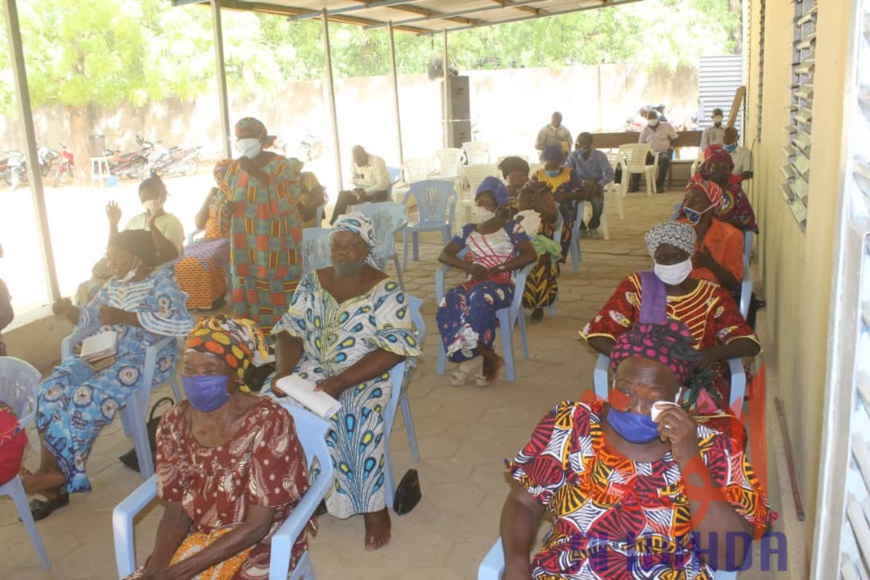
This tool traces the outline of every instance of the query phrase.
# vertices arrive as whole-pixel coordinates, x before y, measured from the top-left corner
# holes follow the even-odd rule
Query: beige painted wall
[[[797,472],[807,516],[804,538],[789,537],[790,550],[799,541],[805,546],[809,546],[814,523],[820,449],[833,262],[836,197],[840,191],[840,167],[843,109],[842,89],[845,77],[846,39],[848,2],[820,1],[817,30],[812,159],[807,231],[803,234],[792,216],[780,191],[783,178],[781,167],[786,159],[780,150],[786,145],[791,59],[793,4],[790,0],[767,0],[765,20],[768,24],[765,31],[762,136],[754,151],[756,178],[754,186],[761,231],[759,258],[762,294],[766,297],[772,344],[765,344],[766,358],[776,374],[789,425]],[[755,107],[758,95],[758,3],[753,3],[750,50],[748,135],[755,135]],[[789,493],[782,501],[792,501]]]

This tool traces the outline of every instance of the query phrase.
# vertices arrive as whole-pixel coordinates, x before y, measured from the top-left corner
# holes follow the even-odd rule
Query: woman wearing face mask
[[[123,230],[140,230],[149,231],[157,254],[157,265],[171,262],[180,256],[184,240],[184,228],[179,218],[165,211],[164,206],[168,196],[167,188],[159,176],[155,175],[139,183],[139,198],[144,211],[131,217]],[[99,290],[112,275],[105,256],[92,268],[92,278],[79,286],[76,293],[76,303],[83,306],[89,304]],[[116,202],[112,201],[106,205],[106,215],[108,220],[110,237],[119,232],[119,226],[122,215],[121,209]]]
[[[276,400],[244,393],[243,378],[256,353],[266,356],[263,335],[252,321],[219,316],[200,319],[186,341],[182,377],[187,399],[162,416],[157,436],[156,470],[158,494],[166,506],[157,531],[154,550],[145,566],[127,579],[180,578],[253,580],[268,577],[272,535],[288,517],[309,486],[305,456],[298,441],[292,417]],[[291,569],[306,546],[305,532],[297,539],[291,554]]]
[[[503,361],[493,350],[496,324],[496,311],[511,304],[515,290],[513,272],[537,260],[536,252],[528,236],[519,224],[510,220],[501,208],[509,201],[505,188],[489,187],[483,182],[476,195],[476,209],[477,223],[464,226],[461,233],[445,246],[438,258],[440,262],[468,273],[466,282],[447,291],[438,307],[436,318],[448,360],[458,363],[458,368],[451,376],[451,384],[458,386],[464,384],[470,373],[481,369],[479,356],[482,360],[482,372],[476,375],[477,386],[487,386],[496,380]],[[457,255],[462,249],[468,249],[465,257],[460,259]]]
[[[294,373],[317,384],[316,390],[325,392],[342,403],[341,411],[332,418],[335,428],[330,450],[336,469],[335,489],[325,500],[329,513],[340,519],[363,513],[365,525],[365,548],[374,551],[387,544],[391,536],[391,522],[385,502],[384,475],[384,449],[388,436],[384,431],[383,412],[392,396],[388,371],[403,360],[419,356],[421,352],[415,339],[407,301],[397,282],[378,270],[372,255],[375,243],[372,222],[362,214],[355,212],[339,216],[330,235],[331,267],[310,272],[303,276],[285,314],[272,331],[276,338],[276,372],[266,392],[278,397],[286,396],[276,385],[277,380]]]
[[[501,519],[501,532],[506,564],[504,579],[583,578],[657,579],[686,578],[713,580],[716,569],[733,569],[741,566],[750,543],[733,540],[733,534],[750,534],[756,539],[776,518],[742,448],[729,437],[702,424],[680,404],[700,355],[692,346],[691,332],[681,323],[672,320],[663,325],[640,325],[618,338],[610,354],[616,374],[608,402],[562,402],[539,422],[529,441],[507,468],[518,484],[506,498]],[[529,552],[545,509],[556,520],[542,551],[529,560]]]
[[[60,299],[54,306],[54,311],[82,329],[100,322],[102,330],[112,329],[117,335],[116,354],[108,366],[96,370],[75,355],[66,358],[39,387],[36,423],[42,444],[40,468],[37,472],[22,479],[26,493],[42,493],[47,501],[33,500],[30,505],[35,519],[41,519],[69,502],[68,493],[90,491],[91,487],[85,469],[91,446],[102,428],[108,425],[133,391],[152,386],[142,384],[145,349],[165,336],[185,337],[193,325],[185,305],[186,297],[177,286],[171,269],[153,269],[158,260],[151,234],[142,230],[128,230],[113,235],[107,248],[108,263],[113,275],[87,307],[73,306],[69,299]],[[157,356],[154,384],[161,384],[173,376],[178,356],[177,343],[173,339]]]
[[[230,224],[230,243],[232,282],[232,301],[235,315],[253,320],[267,333],[287,309],[287,301],[295,290],[302,271],[301,245],[302,231],[298,207],[302,191],[299,175],[284,157],[270,151],[263,151],[264,144],[273,141],[262,122],[250,117],[239,120],[235,127],[236,147],[239,157],[230,164],[220,187],[228,200],[223,209]]]
[[[715,217],[743,231],[751,231],[757,234],[758,229],[753,209],[740,183],[739,177],[732,174],[734,164],[729,153],[725,150],[717,148],[709,150],[706,158],[697,175],[692,178],[695,182],[709,180],[719,186],[723,193],[722,199],[715,211]]]
[[[719,283],[734,296],[739,296],[741,283],[744,275],[743,268],[743,235],[740,230],[729,224],[716,218],[714,213],[721,207],[723,200],[722,188],[714,182],[701,180],[689,184],[682,209],[683,215],[678,221],[690,224],[695,230],[697,241],[693,262],[692,276]]]
[[[571,234],[577,211],[577,201],[588,199],[591,192],[586,190],[571,168],[562,165],[564,156],[560,146],[547,146],[541,155],[545,166],[532,176],[532,182],[542,183],[548,186],[563,218],[563,227],[561,232],[562,262],[566,260],[571,244]]]
[[[722,405],[720,401],[727,401],[730,388],[727,359],[754,356],[761,351],[756,335],[743,318],[731,296],[716,283],[692,277],[692,258],[695,251],[696,239],[694,230],[687,224],[676,222],[666,222],[656,226],[646,234],[647,249],[655,262],[653,271],[645,271],[630,275],[622,280],[613,294],[594,318],[579,333],[597,351],[609,356],[617,339],[640,323],[663,323],[667,320],[679,320],[688,325],[700,354],[697,360],[698,371],[716,370],[715,387],[719,394],[703,391],[697,393],[698,406],[702,412],[713,412]]]

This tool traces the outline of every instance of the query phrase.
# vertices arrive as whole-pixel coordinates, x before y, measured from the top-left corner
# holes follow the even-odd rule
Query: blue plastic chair
[[[38,390],[41,378],[39,371],[27,362],[13,357],[0,357],[0,402],[6,403],[18,418],[19,425],[24,429],[35,420]],[[7,495],[11,497],[44,569],[49,570],[51,566],[43,542],[34,522],[20,477],[17,473],[12,479],[0,486],[0,496]]]
[[[143,387],[138,389],[129,396],[126,403],[120,410],[121,419],[125,434],[132,436],[139,466],[139,471],[143,478],[147,479],[154,474],[154,463],[147,428],[147,418],[149,398],[152,391],[160,386],[153,383],[159,352],[171,342],[172,337],[163,337],[154,344],[146,348],[143,369]],[[71,356],[73,347],[81,343],[84,339],[98,331],[101,325],[97,322],[85,328],[79,329],[62,341],[61,348],[61,358],[65,359]],[[174,374],[169,381],[171,385],[176,401],[182,400],[177,378]]]
[[[582,252],[580,238],[580,225],[583,219],[585,207],[588,202],[577,202],[575,220],[571,230],[570,251],[569,250],[572,264],[572,271],[576,273],[579,272],[579,265],[582,260]]]
[[[507,380],[512,383],[516,378],[513,351],[513,329],[515,324],[519,325],[524,358],[529,359],[529,352],[525,321],[522,309],[522,292],[529,274],[536,264],[536,261],[527,265],[516,273],[514,297],[509,307],[500,309],[496,313],[501,340]],[[444,283],[444,276],[451,266],[443,265],[436,272],[436,304],[440,303],[445,294]],[[443,376],[446,366],[446,352],[439,336],[439,356],[437,368],[437,373]],[[463,249],[456,256],[461,258],[465,256],[467,250]]]
[[[396,235],[404,230],[407,223],[406,208],[404,204],[389,202],[374,203],[368,202],[355,206],[355,209],[372,220],[376,242],[375,257],[379,269],[386,272],[388,261],[393,260],[400,286],[404,290],[403,274],[395,246]]]
[[[744,318],[747,318],[750,305],[753,288],[751,273],[750,261],[753,247],[754,235],[752,231],[748,230],[744,232],[743,272],[743,280],[741,284],[741,291],[739,309]]]
[[[302,255],[303,261],[303,274],[314,270],[331,266],[331,259],[329,243],[329,237],[332,231],[330,228],[304,228],[303,233]]]
[[[742,359],[738,358],[728,359],[731,376],[731,388],[729,406],[738,418],[742,415],[743,400],[746,392],[746,376]],[[610,358],[603,354],[599,354],[594,371],[593,380],[595,396],[607,401],[610,384],[609,376],[610,364]]]
[[[478,568],[478,580],[501,580],[505,571],[505,566],[503,546],[500,536],[491,548]],[[715,571],[715,580],[736,580],[738,575],[738,571]]]
[[[387,169],[390,179],[390,183],[388,187],[388,199],[393,201],[392,192],[393,186],[400,180],[401,176],[401,168],[388,166]]]
[[[290,572],[290,557],[293,545],[308,523],[319,505],[333,485],[334,471],[326,440],[332,424],[302,408],[287,404],[283,404],[293,417],[296,433],[306,457],[310,475],[316,474],[313,483],[289,516],[272,537],[269,580],[287,580],[289,574],[290,580],[315,580],[314,571],[307,551],[303,553],[296,567]],[[123,578],[136,570],[133,526],[135,517],[157,497],[156,476],[152,476],[113,509],[113,528],[116,562],[119,577]]]
[[[561,232],[564,224],[564,220],[562,214],[557,212],[557,220],[552,238],[555,243],[561,245]],[[557,291],[557,295],[553,303],[548,310],[548,314],[551,316],[556,316],[557,312],[556,305],[559,300],[559,295]]]
[[[435,180],[425,180],[410,184],[405,200],[406,206],[410,199],[415,200],[419,217],[418,221],[407,225],[403,232],[403,269],[407,271],[408,253],[408,240],[406,233],[410,232],[413,239],[413,257],[414,261],[419,261],[419,232],[434,231],[441,231],[443,244],[447,244],[450,240],[452,227],[455,222],[455,214],[458,195],[453,184],[447,181]]]

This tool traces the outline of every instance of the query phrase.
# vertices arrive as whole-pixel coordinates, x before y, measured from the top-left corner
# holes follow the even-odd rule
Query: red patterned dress
[[[198,578],[232,578],[238,580],[262,579],[268,576],[271,537],[290,514],[309,486],[305,457],[297,438],[291,415],[274,399],[263,397],[251,408],[233,439],[220,447],[210,448],[200,445],[191,433],[187,401],[177,405],[162,417],[157,437],[157,474],[158,496],[165,501],[181,503],[193,523],[189,534],[173,558],[174,563],[202,549],[243,522],[249,505],[275,508],[271,529],[265,538],[251,548],[203,573]],[[304,532],[294,546],[291,557],[292,567],[308,544]]]
[[[553,515],[555,525],[545,539],[542,551],[532,560],[532,577],[537,580],[624,579],[696,580],[713,578],[713,571],[704,561],[692,538],[691,512],[678,465],[669,451],[659,460],[651,462],[631,461],[608,447],[603,431],[602,402],[588,404],[562,402],[541,420],[528,442],[507,468],[511,475]],[[700,424],[697,429],[701,457],[725,498],[756,532],[760,532],[777,517],[770,509],[766,496],[742,450],[729,438]]]

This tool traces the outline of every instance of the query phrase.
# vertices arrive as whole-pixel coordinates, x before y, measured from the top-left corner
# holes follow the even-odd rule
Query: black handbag
[[[149,442],[152,454],[152,460],[155,464],[156,469],[156,436],[161,417],[165,412],[176,403],[171,397],[163,397],[154,404],[150,412],[147,427]],[[137,455],[136,454],[135,447],[118,458],[128,467],[138,472],[140,471]],[[154,415],[162,406],[167,407],[158,415]],[[168,402],[168,407],[164,404]]]
[[[422,498],[422,494],[417,470],[411,469],[406,472],[398,485],[395,493],[393,509],[397,515],[403,515],[412,511]]]

